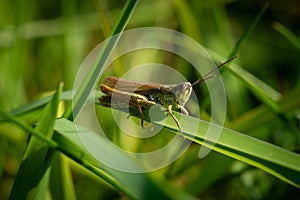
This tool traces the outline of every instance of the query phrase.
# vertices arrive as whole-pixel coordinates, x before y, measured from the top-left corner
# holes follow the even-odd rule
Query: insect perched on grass
[[[167,108],[167,111],[177,124],[179,133],[182,134],[181,126],[179,122],[172,112],[172,108],[175,108],[180,111],[186,115],[188,115],[188,113],[184,106],[189,99],[192,91],[193,86],[215,76],[216,75],[211,75],[212,73],[231,61],[238,56],[235,56],[221,64],[209,72],[204,76],[193,83],[187,82],[183,82],[178,84],[170,85],[166,85],[157,83],[149,82],[141,82],[130,80],[120,78],[111,76],[106,78],[100,86],[101,91],[106,95],[99,97],[100,105],[107,107],[120,108],[125,107],[134,108],[138,110],[139,117],[141,118],[141,125],[143,128],[144,115],[144,111],[148,109],[154,105],[159,105]]]

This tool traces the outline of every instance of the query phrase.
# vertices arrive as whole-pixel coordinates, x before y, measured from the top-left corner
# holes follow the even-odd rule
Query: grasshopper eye
[[[189,90],[187,91],[189,91],[191,87],[191,84],[189,82],[185,82],[187,83],[184,83],[182,87],[183,87],[182,90],[183,91]]]

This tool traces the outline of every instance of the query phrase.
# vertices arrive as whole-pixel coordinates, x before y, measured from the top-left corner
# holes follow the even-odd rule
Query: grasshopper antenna
[[[212,78],[216,76],[217,75],[210,75],[210,74],[219,69],[230,62],[236,58],[238,57],[236,56],[233,57],[226,61],[222,63],[212,70],[206,74],[203,78],[199,79],[193,83],[192,82],[192,86],[193,86],[206,80]]]

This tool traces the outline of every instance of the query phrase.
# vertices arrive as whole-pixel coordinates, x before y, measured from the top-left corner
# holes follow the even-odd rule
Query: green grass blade
[[[117,171],[111,170],[103,169],[103,166],[99,166],[99,163],[85,151],[83,149],[80,145],[81,141],[76,138],[77,128],[73,123],[65,119],[57,120],[56,127],[55,129],[64,134],[64,135],[56,133],[53,137],[53,141],[43,135],[42,133],[35,129],[34,129],[20,121],[17,118],[5,113],[0,110],[0,114],[6,119],[20,127],[23,130],[34,136],[38,137],[42,141],[49,145],[49,146],[62,152],[70,158],[82,166],[86,168],[96,175],[104,180],[115,188],[120,192],[126,195],[132,199],[137,199],[137,197],[141,197],[138,199],[145,199],[151,196],[143,196],[144,190],[138,191],[139,190],[133,191],[136,187],[136,183],[138,183],[133,180],[139,181],[137,180],[145,181],[145,177],[142,175],[136,179],[132,178],[131,174],[121,173]],[[159,195],[167,199],[171,199],[159,186],[153,183],[148,179],[146,179],[147,191],[155,195]],[[116,155],[123,159],[123,156],[128,159],[129,159],[126,155]],[[189,195],[182,194],[178,196],[183,196],[187,197]],[[104,146],[103,152],[107,151]],[[25,182],[18,182],[18,184],[22,184]],[[131,184],[130,189],[126,187]],[[108,170],[111,174],[107,173]],[[129,164],[135,164],[130,162]],[[13,195],[12,199],[15,199]],[[68,138],[70,137],[73,141]],[[59,124],[61,126],[58,128]]]
[[[253,31],[256,26],[261,19],[263,15],[266,11],[269,6],[268,2],[261,10],[255,19],[247,28],[243,33],[242,35],[236,44],[234,48],[230,54],[229,54],[228,58],[230,58],[237,54],[243,43],[247,40],[249,36]]]
[[[241,68],[236,65],[233,64],[227,68],[245,82],[248,87],[253,91],[255,95],[275,111],[280,113],[280,109],[276,102],[281,98],[281,95],[276,91],[254,76],[247,71]],[[253,31],[256,26],[261,19],[263,15],[266,11],[269,6],[268,2],[260,11],[253,22],[247,27],[229,55],[228,58],[230,58],[237,54],[243,44],[244,43],[245,43],[249,36]]]
[[[70,158],[77,162],[86,168],[93,172],[98,176],[106,181],[123,193],[129,196],[130,197],[135,197],[130,193],[128,192],[126,188],[121,186],[119,182],[114,179],[109,175],[102,170],[99,170],[101,169],[95,167],[97,164],[92,157],[87,154],[84,153],[80,147],[79,147],[62,135],[58,134],[54,134],[53,139],[54,137],[54,141],[44,136],[44,134],[29,126],[15,117],[8,114],[0,110],[0,115],[2,115],[4,119],[13,123],[19,127],[24,131],[38,138],[42,141],[44,142],[54,149],[56,149],[62,152]],[[24,182],[20,182],[20,184],[22,183]]]
[[[21,116],[33,111],[34,110],[42,108],[50,101],[53,96],[54,95],[49,95],[51,96],[44,97],[40,99],[38,99],[27,104],[21,106],[9,112],[10,115],[15,116]],[[68,91],[66,91],[62,92],[61,96],[61,100],[69,101],[72,100],[72,91],[70,90]],[[5,121],[4,117],[1,117],[0,115],[0,122],[4,122]]]
[[[226,68],[227,69],[239,78],[244,82],[245,82],[247,87],[261,100],[274,110],[278,112],[279,112],[280,109],[277,103],[281,98],[281,94],[265,83],[261,80],[257,78],[249,72],[246,70],[231,62],[229,66],[228,64]],[[209,49],[210,54],[219,61],[222,61],[227,60],[218,55],[214,52],[210,50]]]
[[[277,104],[281,97],[281,94],[265,83],[244,69],[235,64],[230,65],[226,68],[228,69],[234,74],[244,81],[249,88],[260,100],[268,105],[276,111],[279,112],[280,110],[279,106]]]
[[[51,166],[50,190],[51,192],[52,199],[64,199],[71,200],[76,199],[76,194],[72,177],[71,172],[68,161],[65,156],[62,155],[64,154],[58,154],[55,158]]]
[[[95,61],[94,64],[83,82],[80,87],[76,92],[73,99],[73,105],[68,106],[64,115],[65,119],[66,118],[74,119],[80,110],[87,100],[90,93],[95,86],[98,80],[98,75],[105,64],[108,60],[110,55],[119,39],[121,35],[120,33],[124,30],[126,25],[130,18],[138,1],[136,0],[128,0],[121,14],[119,19],[110,35],[110,36],[118,35],[107,40],[106,40]]]
[[[72,148],[66,148],[66,141],[70,140],[69,144],[74,143],[80,146],[81,151],[76,151],[80,164],[85,167],[100,177],[105,179],[109,183],[132,198],[137,199],[158,199],[156,198],[165,199],[194,199],[192,197],[179,190],[174,191],[167,188],[172,186],[164,182],[166,188],[158,186],[160,185],[149,178],[146,174],[140,173],[127,173],[115,170],[106,166],[106,163],[100,163],[90,158],[89,153],[85,148],[80,139],[78,133],[83,137],[89,137],[94,143],[91,145],[96,145],[100,152],[109,159],[117,159],[122,165],[126,165],[138,170],[140,169],[139,164],[126,154],[119,150],[112,147],[112,145],[98,135],[90,131],[79,126],[72,122],[65,119],[58,119],[55,126],[55,130],[60,134],[56,134],[55,140],[57,141],[62,148],[70,149]]]
[[[21,199],[25,197],[30,198],[35,198],[36,192],[40,190],[44,190],[45,193],[48,188],[42,187],[44,188],[39,187],[39,190],[35,190],[37,186],[44,175],[54,155],[54,152],[50,150],[47,144],[46,144],[38,138],[32,137],[29,142],[23,160],[19,169],[11,192],[10,199]],[[50,138],[52,137],[54,124],[56,119],[57,112],[63,85],[61,84],[51,100],[47,105],[44,110],[43,114],[38,123],[35,129],[39,132],[43,133],[44,137],[51,139]],[[44,186],[47,184],[43,184]],[[26,184],[23,183],[26,182]]]
[[[75,137],[73,129],[69,129],[69,127],[68,120],[64,119],[59,119],[57,121],[55,130],[59,130],[55,133],[53,138],[57,143],[59,147],[59,150],[69,157],[69,158],[73,160],[93,173],[100,178],[104,180],[109,184],[124,194],[133,199],[137,199],[136,198],[126,187],[122,186],[118,180],[114,178],[109,174],[102,169],[92,156],[85,151],[81,148],[80,143],[81,143],[79,139]],[[60,124],[61,123],[62,125],[61,129],[57,128]],[[61,122],[62,121],[66,121],[66,123],[62,123]],[[62,127],[66,125],[68,126],[64,127]],[[77,129],[74,126],[73,128]],[[66,132],[68,133],[70,134],[66,134]],[[65,134],[60,134],[63,133]]]
[[[20,128],[25,132],[33,136],[38,138],[42,141],[46,143],[52,148],[57,148],[57,143],[50,139],[44,136],[44,134],[43,134],[25,123],[17,118],[17,117],[11,115],[7,113],[1,109],[0,110],[0,115],[2,115],[3,120],[6,121],[10,122],[14,124]]]
[[[277,31],[282,35],[289,41],[299,50],[300,50],[300,40],[298,36],[293,33],[293,32],[283,25],[279,23],[274,23],[273,26],[273,28]]]
[[[188,116],[182,116],[182,118],[186,123],[181,125],[185,136],[197,143],[205,146],[233,158],[259,168],[296,187],[300,188],[300,155],[286,150],[274,145],[226,128],[222,128],[222,133],[214,146],[204,142],[206,131],[209,127],[218,129],[220,126]],[[191,132],[190,128],[194,123],[199,124],[197,133]],[[165,124],[164,126],[177,131],[177,126],[174,124]]]
[[[274,113],[270,112],[270,111],[267,106],[263,105],[249,111],[241,116],[237,119],[232,122],[231,125],[234,129],[241,130],[250,130],[254,127],[260,127],[267,123],[276,119],[277,115]],[[296,87],[283,96],[283,97],[279,102],[282,112],[288,114],[294,112],[294,110],[299,108],[300,106],[300,97],[299,95],[300,91],[300,87]],[[261,119],[259,120],[256,119]]]
[[[33,200],[47,199],[48,193],[48,186],[50,178],[50,171],[49,169],[51,168],[48,168],[46,172],[44,174],[36,188],[33,190],[35,190],[34,197],[30,198]]]
[[[193,12],[191,10],[190,6],[186,1],[176,0],[172,2],[174,3],[173,4],[175,9],[178,16],[178,20],[180,20],[180,23],[182,27],[183,32],[188,35],[194,39],[199,42],[203,42],[203,37],[202,39],[201,33],[198,27],[197,21],[195,16],[193,16]]]
[[[212,124],[206,121],[200,120],[196,118],[184,115],[174,112],[175,116],[186,123],[181,123],[184,137],[189,139],[197,143],[205,146],[225,155],[261,169],[286,182],[296,187],[300,188],[300,155],[263,141],[238,132],[230,129],[221,127],[215,124]],[[161,125],[178,133],[178,127],[172,118],[169,115],[166,123],[160,122],[154,122]],[[215,141],[206,137],[206,131],[209,129],[221,131],[220,137]],[[198,124],[198,128],[196,132],[192,130],[195,126],[195,124]],[[144,115],[146,120],[147,115]]]

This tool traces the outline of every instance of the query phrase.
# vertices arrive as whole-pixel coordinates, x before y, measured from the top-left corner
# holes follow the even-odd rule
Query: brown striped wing
[[[112,76],[109,77],[108,77],[103,81],[103,85],[110,86],[108,87],[114,88],[121,91],[129,92],[133,92],[139,94],[146,95],[150,92],[160,91],[165,88],[166,88],[166,86],[161,84],[150,82],[142,82],[124,79]]]

